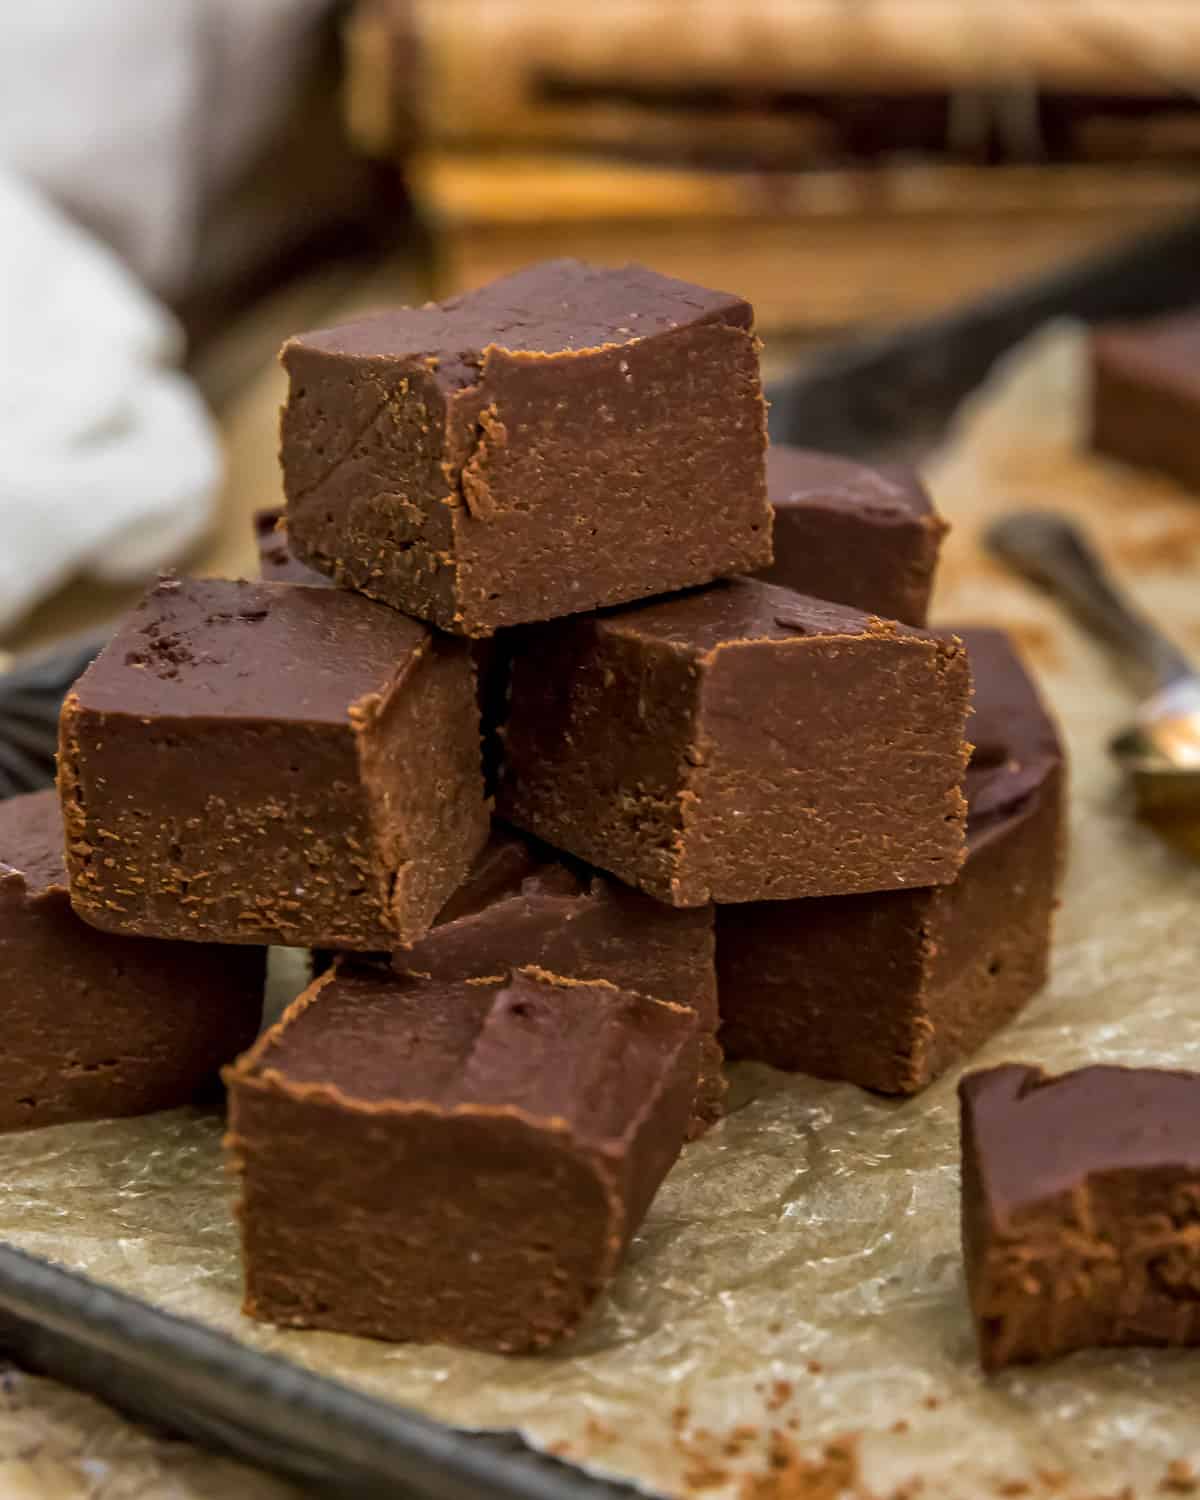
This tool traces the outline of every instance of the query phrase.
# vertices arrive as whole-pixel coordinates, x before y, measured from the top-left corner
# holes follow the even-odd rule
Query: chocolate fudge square
[[[282,584],[167,579],[151,591],[67,697],[61,720],[60,769],[72,902],[84,920],[111,931],[184,940],[377,950],[420,937],[464,877],[488,835],[488,808],[483,794],[474,674],[468,648],[367,599],[337,590]]]
[[[604,983],[576,983],[534,970],[484,981],[417,980],[377,971],[336,969],[315,983],[227,1076],[231,1107],[229,1144],[240,1180],[246,1313],[278,1325],[323,1328],[387,1339],[459,1344],[506,1353],[538,1349],[571,1334],[608,1281],[684,1140],[697,1080],[695,1011],[628,994]]]
[[[6,992],[4,1045],[0,1052],[0,1132],[76,1121],[134,1115],[185,1105],[255,1038],[261,1019],[266,949],[177,944],[120,937],[91,929],[74,914],[69,901],[61,815],[57,795],[51,790],[0,802],[0,947]]]
[[[916,471],[905,467],[878,469],[843,457],[785,445],[771,445],[767,457],[768,495],[774,510],[774,563],[755,576],[797,591],[919,626],[925,626],[935,571],[945,527]]]
[[[965,722],[970,686],[965,650],[952,640],[753,580],[739,579],[683,595],[523,633],[513,648],[510,710],[498,806],[504,819],[674,906],[786,899],[933,884],[953,880],[963,857]]]
[[[497,741],[498,725],[503,714],[507,690],[507,662],[502,647],[502,638],[488,638],[473,642],[472,649],[476,669],[485,778],[489,793],[494,784],[495,768],[499,753]],[[254,524],[260,562],[259,575],[264,581],[296,583],[314,586],[334,587],[333,581],[299,561],[290,550],[283,511],[279,509],[267,509],[255,513]]]
[[[977,627],[957,631],[966,647],[975,683],[974,711],[966,732],[977,743],[966,775],[967,859],[952,885],[824,899],[719,907],[717,913],[719,993],[723,1044],[730,1055],[896,1094],[913,1094],[979,1045],[1015,1015],[1046,981],[1065,818],[1065,765],[1058,734],[1006,633]]]
[[[447,980],[492,976],[528,965],[579,980],[604,979],[620,989],[694,1008],[699,1018],[700,1076],[690,1135],[698,1136],[721,1115],[725,1089],[721,1050],[716,1039],[718,1018],[712,906],[683,910],[672,908],[499,825],[474,871],[425,938],[394,953],[396,971]]]
[[[960,1084],[962,1120],[962,1232],[967,1282],[982,1365],[992,1371],[1014,1363],[1044,1360],[1087,1347],[1141,1345],[1175,1346],[1200,1344],[1200,1074],[1097,1065],[1052,1078],[1035,1066],[1012,1064],[970,1074]]]
[[[294,583],[311,586],[332,587],[332,580],[301,562],[291,552],[282,508],[269,508],[255,512],[253,522],[259,557],[259,575],[264,581]]]
[[[686,587],[770,562],[771,513],[765,490],[765,421],[751,306],[737,297],[696,287],[631,264],[618,271],[564,259],[536,266],[439,305],[399,309],[291,339],[281,353],[291,383],[282,419],[282,460],[291,546],[298,558],[339,581],[458,635],[484,636],[505,625],[548,619]]]
[[[1200,490],[1200,308],[1187,313],[1136,324],[1107,326],[1093,333],[1091,343],[1092,397],[1092,442],[1095,449],[1134,465],[1161,470],[1191,488]]]

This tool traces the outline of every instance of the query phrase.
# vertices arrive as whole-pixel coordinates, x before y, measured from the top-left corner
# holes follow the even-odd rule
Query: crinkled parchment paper
[[[746,1067],[735,1070],[732,1114],[711,1136],[689,1148],[660,1193],[624,1272],[595,1321],[567,1351],[520,1360],[264,1329],[240,1317],[237,1253],[215,1119],[187,1113],[42,1132],[0,1140],[0,1233],[14,1243],[384,1397],[467,1427],[511,1427],[585,1465],[675,1496],[832,1496],[844,1478],[857,1493],[888,1496],[917,1479],[935,1496],[1155,1494],[1163,1481],[1185,1490],[1189,1460],[1200,1466],[1200,1353],[1095,1353],[984,1382],[975,1365],[958,1243],[958,1127],[953,1075],[911,1102],[890,1102],[847,1088]],[[1062,719],[1073,751],[1073,847],[1051,987],[973,1062],[1023,1058],[1060,1068],[1101,1060],[1200,1067],[1200,872],[1133,823],[1103,744],[1132,706],[1109,662],[1040,598],[981,559],[975,537],[984,518],[1017,504],[1057,505],[1084,515],[1145,604],[1200,651],[1200,503],[1163,481],[1079,455],[1080,337],[1069,327],[1050,329],[1008,364],[963,414],[953,444],[930,471],[936,495],[953,522],[938,617],[1014,626]],[[856,1459],[796,1461],[848,1437]]]

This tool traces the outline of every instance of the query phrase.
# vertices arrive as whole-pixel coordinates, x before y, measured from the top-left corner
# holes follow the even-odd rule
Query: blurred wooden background
[[[228,468],[211,539],[186,564],[195,571],[234,574],[254,569],[250,513],[278,500],[276,409],[283,389],[274,354],[286,335],[378,304],[448,295],[545,256],[568,253],[606,263],[640,259],[686,278],[740,292],[755,301],[772,371],[814,346],[862,329],[921,317],[1178,216],[1200,205],[1200,4],[1195,0],[1005,0],[660,0],[612,0],[600,7],[564,7],[559,0],[347,0],[326,52],[283,130],[214,223],[203,264],[240,273],[209,276],[179,308],[193,338],[192,370],[213,406],[225,441]],[[113,619],[137,592],[75,584],[41,609],[2,645],[17,647]]]

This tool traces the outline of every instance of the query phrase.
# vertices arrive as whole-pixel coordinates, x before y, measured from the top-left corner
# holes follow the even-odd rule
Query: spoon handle
[[[1012,514],[993,523],[984,536],[989,551],[1017,572],[1062,599],[1090,631],[1153,675],[1157,689],[1194,674],[1195,669],[1183,652],[1132,606],[1117,587],[1079,529],[1065,517],[1052,512],[1027,511]]]

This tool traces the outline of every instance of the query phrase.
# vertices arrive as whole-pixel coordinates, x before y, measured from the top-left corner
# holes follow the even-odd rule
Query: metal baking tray
[[[536,1453],[514,1435],[465,1433],[243,1346],[223,1335],[0,1244],[0,1346],[22,1365],[87,1390],[125,1412],[207,1446],[275,1471],[319,1493],[438,1500],[593,1500],[645,1492],[597,1479],[570,1464]],[[1045,278],[1009,289],[937,319],[829,349],[771,389],[773,438],[865,456],[912,454],[934,443],[962,398],[981,381],[997,358],[1048,319],[1064,315],[1089,320],[1145,316],[1200,301],[1200,222],[1197,218]]]

